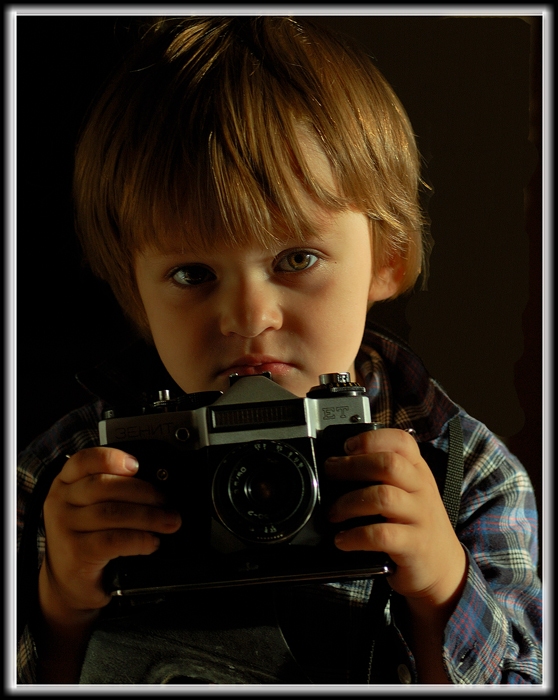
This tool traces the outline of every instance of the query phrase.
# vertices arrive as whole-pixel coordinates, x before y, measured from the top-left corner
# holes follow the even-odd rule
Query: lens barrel
[[[212,486],[212,499],[216,515],[224,526],[240,539],[253,544],[265,544],[285,541],[297,534],[309,520],[317,501],[318,490],[316,476],[313,469],[302,453],[289,444],[280,441],[261,440],[241,445],[227,454],[216,469]]]

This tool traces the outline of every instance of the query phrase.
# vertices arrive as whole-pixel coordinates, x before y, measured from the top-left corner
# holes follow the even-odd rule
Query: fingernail
[[[130,455],[126,455],[124,461],[124,468],[133,473],[137,472],[139,465],[138,461],[133,457]]]
[[[345,450],[349,453],[354,451],[359,448],[360,442],[360,437],[358,436],[353,436],[349,438],[348,438],[345,443]]]
[[[336,547],[340,547],[344,542],[346,538],[345,537],[345,531],[341,531],[335,535],[334,541]]]

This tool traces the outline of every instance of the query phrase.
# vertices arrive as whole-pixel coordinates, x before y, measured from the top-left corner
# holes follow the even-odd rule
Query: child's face
[[[372,261],[368,221],[363,214],[351,211],[337,213],[315,210],[314,223],[321,236],[307,240],[304,246],[287,240],[272,250],[254,246],[232,248],[223,246],[202,252],[185,249],[144,251],[136,260],[137,282],[156,347],[167,370],[184,391],[226,390],[230,373],[251,374],[269,371],[276,382],[300,397],[318,383],[319,374],[349,371],[355,379],[354,361],[362,338],[369,301],[377,301],[395,292],[391,270],[383,270],[380,277],[372,279]]]
[[[255,244],[234,248],[223,244],[204,251],[189,249],[181,240],[174,250],[148,249],[137,255],[135,269],[137,283],[155,345],[168,371],[180,387],[187,393],[228,389],[230,374],[253,374],[269,371],[275,381],[296,395],[303,396],[318,383],[320,374],[349,371],[355,380],[354,363],[362,338],[369,303],[390,297],[397,292],[396,273],[390,268],[384,268],[373,279],[369,221],[365,215],[351,210],[332,212],[317,204],[300,190],[300,203],[317,234],[302,244],[286,237],[272,249]],[[314,177],[333,191],[335,187],[328,159],[302,128],[299,132],[300,145]]]

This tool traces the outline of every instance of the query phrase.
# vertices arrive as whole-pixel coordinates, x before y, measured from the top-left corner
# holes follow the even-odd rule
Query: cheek
[[[367,288],[363,285],[353,286],[353,288],[337,287],[314,297],[303,305],[299,305],[296,311],[297,317],[297,327],[292,329],[313,344],[317,353],[325,352],[329,355],[340,353],[343,357],[357,351],[362,339],[368,309],[367,294]]]
[[[166,333],[171,333],[178,330],[183,327],[191,326],[192,322],[191,317],[196,309],[187,307],[184,303],[180,303],[172,299],[163,294],[151,294],[147,293],[142,297],[146,314],[153,332]]]
[[[354,325],[362,323],[367,312],[368,304],[368,293],[369,289],[368,278],[363,274],[357,273],[349,279],[345,276],[326,294],[317,296],[317,302],[322,311],[322,316],[327,319],[328,324],[343,328],[344,327],[350,328]]]
[[[160,355],[164,362],[175,362],[175,357],[184,354],[187,347],[191,347],[194,336],[192,329],[197,326],[188,317],[185,309],[177,305],[171,304],[154,295],[144,294],[143,299],[145,311],[154,343]]]
[[[169,347],[176,347],[176,351],[180,352],[183,347],[188,346],[192,347],[209,337],[207,329],[207,320],[194,311],[178,307],[157,307],[150,316],[150,323],[154,337],[156,336]]]

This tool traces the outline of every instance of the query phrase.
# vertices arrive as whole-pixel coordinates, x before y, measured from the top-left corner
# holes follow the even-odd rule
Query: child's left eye
[[[191,265],[189,266],[185,266],[173,271],[171,274],[172,280],[179,285],[184,286],[196,286],[213,280],[216,276],[210,270],[203,266],[199,265]]]
[[[301,250],[290,252],[279,260],[275,268],[281,271],[294,272],[303,271],[313,266],[318,261],[318,257],[309,251]]]

